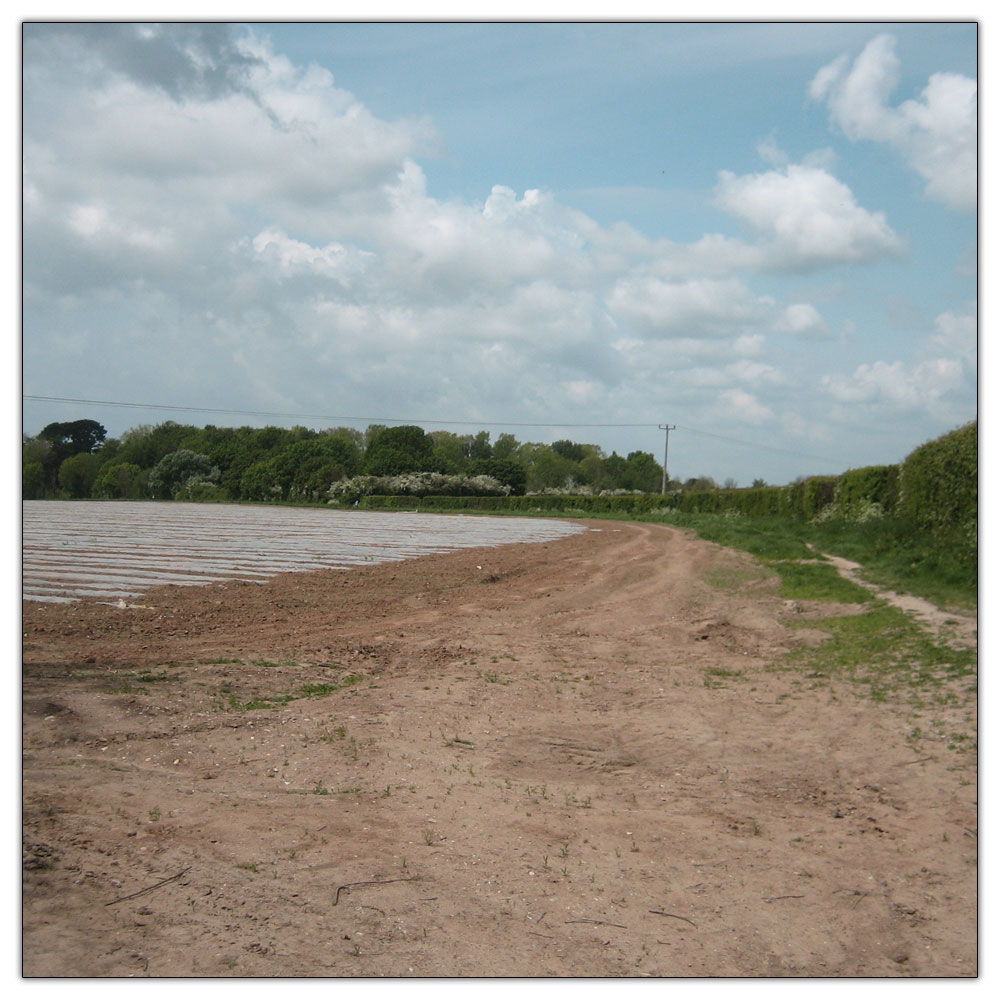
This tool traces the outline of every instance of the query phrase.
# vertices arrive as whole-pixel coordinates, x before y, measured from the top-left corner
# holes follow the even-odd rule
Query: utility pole
[[[665,430],[665,443],[663,468],[662,487],[661,492],[665,495],[667,491],[668,477],[667,464],[668,458],[669,436],[670,430],[676,429],[676,425],[658,425],[659,429]]]

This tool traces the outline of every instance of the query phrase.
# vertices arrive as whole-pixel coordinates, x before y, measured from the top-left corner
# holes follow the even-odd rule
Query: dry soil
[[[774,575],[744,556],[663,526],[589,521],[590,531],[555,542],[472,550],[353,570],[279,576],[270,582],[156,589],[126,608],[92,603],[23,606],[23,974],[29,977],[974,976],[977,970],[977,784],[975,755],[914,738],[909,706],[867,699],[849,683],[786,668],[786,652],[824,637],[807,623],[832,609],[783,601]],[[948,710],[966,721],[975,708],[968,697]]]

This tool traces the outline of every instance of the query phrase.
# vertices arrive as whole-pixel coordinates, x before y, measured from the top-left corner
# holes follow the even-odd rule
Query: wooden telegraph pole
[[[665,443],[663,469],[662,486],[661,492],[665,495],[667,491],[668,477],[667,464],[668,458],[669,436],[670,430],[676,429],[676,425],[658,425],[659,429],[665,430]]]

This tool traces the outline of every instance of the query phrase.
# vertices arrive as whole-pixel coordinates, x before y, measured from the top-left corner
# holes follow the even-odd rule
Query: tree
[[[484,430],[469,438],[466,450],[466,456],[471,460],[488,460],[493,457],[493,450],[490,440],[490,436],[489,432]]]
[[[528,492],[536,492],[548,489],[565,489],[579,476],[580,470],[577,462],[557,453],[553,446],[542,444],[527,444],[522,446],[521,453],[525,458],[526,484]]]
[[[446,474],[455,474],[464,470],[467,464],[466,455],[465,441],[457,435],[451,432],[443,430],[431,431],[430,436],[433,442],[432,461],[434,471]]]
[[[469,475],[474,476],[485,475],[510,488],[510,495],[520,496],[524,495],[526,486],[526,473],[524,467],[518,462],[493,458],[488,460],[481,460],[471,463],[469,467]]]
[[[126,462],[113,462],[102,467],[92,490],[92,495],[96,497],[120,499],[137,499],[145,496],[147,475],[137,464]]]
[[[90,496],[92,487],[97,477],[102,462],[99,456],[85,451],[81,451],[66,458],[61,464],[58,471],[58,481],[61,488],[73,499],[82,499]]]
[[[561,457],[573,462],[579,462],[585,457],[586,453],[585,446],[568,440],[560,440],[553,443],[551,446],[553,452]]]
[[[492,451],[492,458],[499,460],[509,460],[514,458],[520,445],[515,436],[509,433],[501,433],[494,444]]]
[[[70,456],[83,453],[90,454],[99,449],[106,436],[106,431],[102,425],[95,421],[86,419],[68,422],[56,422],[46,425],[38,435],[39,439],[47,442],[49,446],[41,460],[45,491],[54,492],[58,483],[58,474],[64,460]]]
[[[22,500],[42,499],[45,495],[44,478],[44,469],[41,462],[26,462],[22,468]]]
[[[164,456],[151,471],[149,477],[149,489],[154,498],[175,498],[186,488],[196,483],[204,483],[217,484],[221,475],[218,467],[213,466],[208,456],[185,449],[180,449]]]
[[[714,490],[718,488],[716,481],[711,476],[702,476],[695,478],[690,478],[684,483],[683,487],[685,490],[699,492]]]
[[[181,425],[170,420],[158,425],[140,425],[122,435],[120,446],[115,457],[117,461],[134,463],[143,469],[151,470],[163,457],[182,448],[184,441],[191,438],[198,433],[198,429],[192,425]]]
[[[240,482],[240,492],[243,497],[256,500],[293,499],[317,500],[325,495],[331,483],[354,473],[359,466],[360,456],[355,442],[341,437],[325,436],[296,442],[286,447],[273,457],[256,462],[248,467]]]
[[[636,451],[628,455],[626,461],[627,468],[626,473],[627,488],[649,493],[659,493],[662,487],[663,469],[651,453]]]
[[[51,423],[41,430],[40,436],[50,441],[56,449],[61,451],[65,457],[83,452],[90,454],[99,449],[107,435],[105,428],[95,420],[84,419],[75,421]]]
[[[432,464],[433,440],[421,427],[404,425],[383,429],[370,439],[365,456],[364,471],[372,475],[394,475],[411,471],[429,471]]]

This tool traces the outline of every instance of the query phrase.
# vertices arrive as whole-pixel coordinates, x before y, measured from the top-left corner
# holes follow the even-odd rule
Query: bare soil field
[[[746,557],[665,526],[584,521],[590,530],[557,541],[474,549],[361,568],[280,575],[267,582],[161,587],[127,603],[23,604],[23,975],[30,977],[833,977],[975,976],[977,972],[977,780],[975,755],[914,738],[909,706],[866,698],[849,683],[783,665],[788,650],[824,640],[808,621],[858,608],[782,601],[775,576]],[[941,712],[974,713],[967,699]]]

